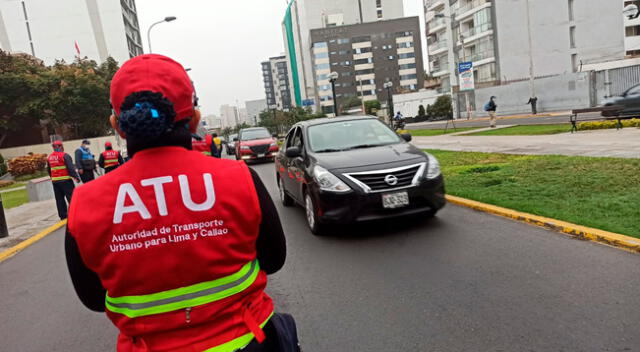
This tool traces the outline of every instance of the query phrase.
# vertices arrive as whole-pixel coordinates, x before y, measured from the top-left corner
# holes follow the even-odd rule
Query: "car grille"
[[[370,192],[378,192],[409,187],[413,185],[413,182],[416,175],[421,169],[425,167],[425,163],[404,167],[385,170],[379,170],[368,172],[343,174],[364,188],[365,191]],[[392,180],[395,176],[397,183],[393,184],[393,181],[391,184],[386,180],[390,175]]]
[[[268,144],[263,145],[251,146],[250,145],[250,150],[255,154],[265,154],[268,152],[270,145]]]

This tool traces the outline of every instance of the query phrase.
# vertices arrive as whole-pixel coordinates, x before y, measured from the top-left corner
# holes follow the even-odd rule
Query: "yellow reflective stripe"
[[[61,176],[59,177],[52,177],[51,180],[54,181],[67,180],[72,178],[69,176]]]
[[[105,159],[105,162],[118,162],[118,159]]]
[[[62,170],[66,169],[66,166],[59,166],[55,167],[51,167],[51,170]]]
[[[251,332],[248,333],[230,341],[221,345],[208,349],[202,352],[232,352],[243,348],[247,346],[254,339],[255,335]],[[263,323],[259,324],[261,329],[266,325],[273,315],[274,313],[272,312]]]
[[[238,272],[226,277],[185,287],[147,295],[114,297],[106,296],[105,305],[110,311],[122,314],[132,318],[163,313],[201,305],[223,299],[243,291],[255,282],[260,269],[257,260],[245,264]]]

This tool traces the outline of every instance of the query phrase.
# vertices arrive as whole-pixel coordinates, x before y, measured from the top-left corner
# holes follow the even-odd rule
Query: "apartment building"
[[[473,62],[476,87],[484,87],[529,78],[532,70],[534,78],[547,77],[581,70],[582,65],[619,59],[625,56],[625,45],[632,40],[625,41],[620,30],[624,20],[622,15],[623,1],[582,0],[425,0],[427,39],[430,73],[442,81],[438,90],[442,93],[455,92],[458,84],[456,67],[459,62],[468,61]]]
[[[292,104],[298,106],[314,104],[316,93],[312,59],[309,49],[311,45],[310,31],[314,29],[327,28],[400,18],[404,16],[403,2],[399,0],[291,0],[287,8],[282,25],[288,68],[290,75],[290,90],[292,94]]]
[[[13,53],[26,53],[41,59],[47,64],[52,64],[57,60],[73,61],[77,56],[88,58],[102,63],[110,56],[121,63],[143,52],[136,9],[135,0],[58,0],[54,2],[47,0],[0,0],[0,49]]]
[[[624,37],[626,55],[630,57],[635,57],[640,56],[640,17],[633,19],[625,17],[624,20]],[[626,7],[628,5],[634,4],[640,7],[640,2],[635,0],[620,0],[623,1],[623,7]]]
[[[268,107],[266,99],[260,99],[256,100],[246,101],[245,104],[247,115],[247,119],[249,124],[253,125],[257,125],[260,121],[260,113],[268,109]]]
[[[286,55],[285,56],[272,57],[268,60],[261,63],[267,106],[272,108],[274,107],[278,109],[287,111],[290,110],[292,105],[290,87],[290,81]]]
[[[330,76],[332,72],[338,73],[338,77],[335,83],[336,97],[339,109],[343,102],[352,97],[358,97],[364,101],[375,100],[386,102],[388,98],[384,84],[390,81],[393,85],[391,93],[416,91],[424,86],[424,73],[419,21],[419,17],[408,17],[399,19],[311,30],[312,47],[311,52],[317,100],[323,112],[330,115],[335,114]]]

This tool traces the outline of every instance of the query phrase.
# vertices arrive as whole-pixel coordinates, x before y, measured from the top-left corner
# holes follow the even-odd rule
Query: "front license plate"
[[[258,158],[262,158],[265,157],[265,154],[258,154],[257,156]]]
[[[397,208],[402,207],[409,205],[409,198],[407,192],[398,192],[400,193],[383,194],[382,199],[383,207],[389,209]]]

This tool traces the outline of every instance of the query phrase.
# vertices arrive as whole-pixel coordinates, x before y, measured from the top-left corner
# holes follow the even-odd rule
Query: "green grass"
[[[550,124],[548,125],[522,125],[511,127],[497,129],[478,132],[470,134],[466,136],[497,136],[520,135],[544,135],[564,133],[570,132],[571,128],[571,124]]]
[[[450,128],[445,131],[444,129],[429,129],[411,130],[407,131],[413,136],[435,136],[453,133],[462,132],[478,129],[478,127],[465,127],[463,128],[455,128],[457,129]]]
[[[447,193],[458,196],[525,212],[557,219],[640,238],[640,159],[630,159],[554,156],[531,156],[433,150],[429,152],[436,156],[440,161],[445,178]]]
[[[23,190],[18,190],[11,192],[2,193],[1,196],[4,209],[7,209],[19,206],[28,202],[28,195],[26,189],[21,189]]]

